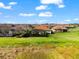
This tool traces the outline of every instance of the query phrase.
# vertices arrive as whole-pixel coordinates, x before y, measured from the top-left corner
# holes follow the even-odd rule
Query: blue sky
[[[33,24],[35,24],[40,23],[38,24],[43,23],[62,23],[60,24],[65,23],[79,23],[79,12],[78,14],[79,10],[79,0],[0,0],[0,23],[14,23],[18,24],[16,23],[21,24],[30,24],[28,23]]]

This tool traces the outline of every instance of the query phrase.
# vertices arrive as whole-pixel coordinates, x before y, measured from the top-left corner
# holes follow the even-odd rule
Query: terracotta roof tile
[[[40,26],[35,26],[34,29],[43,30],[48,30],[49,29],[48,25],[38,25]]]

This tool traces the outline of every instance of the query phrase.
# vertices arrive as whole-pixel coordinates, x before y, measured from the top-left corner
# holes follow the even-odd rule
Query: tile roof
[[[39,26],[35,26],[34,29],[43,30],[48,30],[49,28],[49,26],[47,25],[37,25]]]
[[[53,27],[51,28],[53,29],[68,29],[64,26],[55,26]]]

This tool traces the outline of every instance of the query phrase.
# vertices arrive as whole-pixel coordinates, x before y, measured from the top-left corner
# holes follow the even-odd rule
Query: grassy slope
[[[70,44],[74,43],[72,44],[77,44],[79,42],[78,38],[79,40],[79,32],[77,31],[79,31],[77,27],[76,29],[72,29],[71,32],[59,33],[53,34],[49,36],[51,37],[34,37],[22,38],[8,37],[0,37],[0,46],[4,46],[8,45],[11,46],[9,45],[13,46],[18,45],[23,45],[36,44],[46,44],[44,43],[48,44],[46,43],[55,44],[62,45],[67,43],[68,44],[69,43]]]
[[[11,55],[9,56],[16,55],[16,58],[13,59],[79,59],[79,28],[75,28],[77,29],[71,29],[71,32],[59,33],[53,34],[49,36],[51,37],[37,37],[23,38],[17,38],[13,37],[15,38],[9,37],[0,37],[0,46],[5,46],[10,45],[8,46],[13,46],[22,45],[22,47],[15,48],[16,47],[12,48],[8,48],[6,49],[5,47],[3,48],[4,49],[0,48],[1,51],[0,52],[2,51],[2,56],[4,51],[6,54],[3,54],[5,55],[1,58],[8,56],[8,54],[9,54]],[[29,45],[29,44],[33,44],[35,45],[27,46],[25,45]],[[39,44],[37,46],[34,44]],[[27,47],[23,47],[24,45]],[[9,59],[9,57],[6,58]],[[9,51],[11,50],[12,52]],[[11,53],[13,54],[11,54],[9,53]]]

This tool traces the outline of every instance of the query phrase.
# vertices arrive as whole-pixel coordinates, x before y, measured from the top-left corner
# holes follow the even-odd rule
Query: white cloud
[[[40,12],[38,16],[43,17],[52,17],[54,15],[50,12],[42,12],[41,14]]]
[[[0,3],[0,7],[4,7],[4,5],[1,1]]]
[[[50,4],[54,4],[58,6],[59,7],[63,7],[61,8],[65,7],[63,1],[64,0],[40,0],[42,4],[48,4],[46,5]]]
[[[79,19],[78,18],[73,18],[75,19],[71,19],[63,20],[67,22],[78,21]]]
[[[11,7],[13,6],[6,6],[4,3],[0,2],[0,8],[9,9],[13,9]]]
[[[9,5],[16,5],[18,3],[16,2],[10,2]]]
[[[21,13],[18,15],[26,17],[27,16],[34,16],[36,14],[30,13]]]
[[[62,8],[66,7],[64,6],[66,5],[60,5],[57,7]]]
[[[78,18],[73,19],[76,21],[78,21],[79,19]]]
[[[12,9],[12,6],[4,6],[6,7],[2,7],[5,9]]]
[[[44,10],[48,7],[45,5],[39,5],[41,6],[37,6],[36,9],[37,10]]]
[[[0,2],[0,8],[7,9],[12,9],[12,5],[16,5],[18,3],[16,2],[10,2],[9,5],[6,5],[2,2]]]
[[[72,20],[67,19],[69,20],[63,20],[69,22]]]

